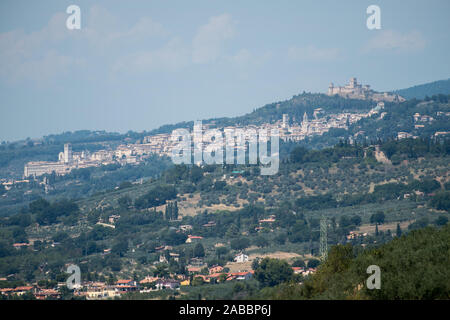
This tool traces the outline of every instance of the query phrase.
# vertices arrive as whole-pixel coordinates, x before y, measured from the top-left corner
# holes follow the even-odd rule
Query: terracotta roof
[[[37,293],[40,295],[56,295],[60,293],[56,290],[52,289],[42,289]]]
[[[251,272],[246,271],[248,272],[243,272],[231,273],[232,276],[243,276],[249,274],[251,274]]]
[[[269,222],[275,222],[275,219],[271,218],[267,219],[263,219],[259,220],[260,223]]]
[[[147,277],[139,282],[141,283],[141,284],[154,282],[160,279],[161,278],[155,277]]]
[[[201,236],[196,236],[188,235],[188,238],[193,239],[203,239],[203,237]]]
[[[21,287],[17,287],[13,290],[18,291],[25,291],[32,290],[33,288],[33,286],[19,286]]]
[[[19,247],[28,246],[31,244],[25,243],[15,243],[14,242],[13,247]]]
[[[221,276],[222,275],[228,275],[225,273],[215,273],[208,276],[211,278],[216,278]]]
[[[124,280],[119,280],[115,283],[118,284],[126,284],[132,281],[131,279],[127,280],[126,279]]]
[[[199,267],[189,267],[186,269],[190,272],[197,272],[201,271],[201,268]]]

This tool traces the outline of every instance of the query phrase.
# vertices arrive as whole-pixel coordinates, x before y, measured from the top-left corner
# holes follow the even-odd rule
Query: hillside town
[[[194,265],[190,265],[186,267],[186,274],[170,274],[166,276],[147,276],[140,280],[132,279],[118,279],[114,281],[85,281],[73,287],[73,296],[83,299],[89,300],[112,299],[120,299],[124,294],[133,293],[148,293],[163,290],[172,290],[179,291],[181,287],[194,286],[201,284],[214,284],[226,282],[231,282],[246,281],[252,279],[254,273],[253,269],[236,272],[230,272],[229,268],[218,265],[214,265],[209,267],[201,261],[196,261]],[[61,299],[64,290],[67,290],[67,282],[58,282],[55,286],[50,288],[42,286],[37,283],[28,284],[24,286],[20,286],[13,288],[0,288],[0,296],[9,298],[27,295],[27,298],[34,298],[38,300],[55,299]],[[316,268],[300,267],[292,267],[293,274],[306,277],[316,272]],[[240,252],[233,260],[237,263],[248,262],[248,256]],[[166,263],[165,257],[162,254],[160,260],[154,263]],[[172,257],[176,257],[176,253],[171,253]],[[6,278],[0,278],[0,281],[6,281]],[[166,249],[165,245],[161,249]]]
[[[249,281],[254,278],[253,262],[257,262],[265,256],[250,255],[241,249],[234,252],[233,259],[224,264],[208,264],[204,257],[191,257],[183,268],[176,272],[158,272],[160,266],[166,266],[173,262],[180,262],[180,252],[171,245],[163,244],[155,247],[154,251],[159,258],[152,262],[150,274],[141,278],[134,276],[134,278],[120,278],[123,274],[93,280],[89,279],[75,284],[67,280],[63,282],[56,282],[52,284],[39,282],[29,283],[15,287],[6,287],[0,288],[0,298],[17,298],[23,296],[28,299],[33,298],[38,300],[55,299],[61,299],[68,289],[72,290],[73,297],[89,300],[108,299],[119,299],[124,295],[132,293],[139,293],[143,294],[165,290],[179,291],[182,287],[197,286],[204,284],[217,284],[229,282]],[[188,235],[184,243],[200,245],[204,242],[204,237],[191,234],[194,226],[187,224],[177,226],[177,233],[182,233]],[[300,266],[294,264],[291,266],[292,274],[297,276],[299,282],[316,272],[317,267],[309,264],[309,259],[307,264]],[[271,215],[258,220],[259,226],[254,229],[258,232],[267,227],[273,232],[272,225],[276,220],[276,215]],[[121,215],[110,215],[107,223],[99,222],[101,226],[114,228]],[[28,243],[16,243],[12,245],[15,250],[32,250],[35,240]],[[57,242],[40,239],[48,246],[54,248],[61,244]],[[103,250],[102,256],[106,257],[112,254],[111,247]],[[215,221],[209,221],[204,227],[216,226]],[[214,245],[215,248],[223,247],[224,243],[219,242]],[[64,270],[68,269],[71,263],[64,264]],[[0,281],[8,281],[8,278],[0,278]]]
[[[37,177],[47,174],[65,175],[76,169],[105,165],[116,163],[121,165],[132,164],[139,164],[153,154],[157,154],[161,156],[171,156],[172,150],[177,142],[173,140],[170,133],[147,136],[136,143],[119,145],[115,150],[101,150],[91,153],[87,151],[73,152],[71,144],[65,144],[63,152],[59,153],[57,162],[46,161],[28,162],[24,168],[24,178]],[[299,123],[295,118],[290,119],[288,114],[283,114],[282,119],[273,123],[265,123],[259,126],[255,125],[242,126],[229,126],[218,129],[224,134],[237,132],[241,130],[245,133],[265,131],[269,133],[278,130],[280,140],[286,141],[297,142],[314,135],[322,135],[333,128],[348,129],[348,126],[364,118],[380,113],[384,106],[384,102],[379,102],[375,107],[367,112],[346,112],[335,114],[326,114],[322,108],[315,108],[311,118],[306,112]],[[206,123],[202,128],[201,142],[203,151],[212,143],[206,132],[212,125]],[[231,147],[236,149],[249,147],[244,145],[235,144]],[[194,139],[194,143],[199,142]]]
[[[404,98],[396,94],[375,92],[369,85],[358,84],[357,79],[353,77],[346,86],[335,86],[331,83],[327,92],[328,96],[337,95],[352,99],[372,100],[377,102],[377,106],[366,112],[345,112],[333,114],[328,114],[320,107],[315,108],[310,116],[305,112],[302,119],[290,118],[289,114],[283,114],[281,119],[273,123],[264,123],[260,125],[234,126],[229,126],[218,128],[224,135],[228,133],[236,133],[239,129],[246,133],[263,130],[269,133],[275,130],[279,131],[279,138],[284,141],[297,142],[315,135],[322,135],[333,128],[340,129],[347,129],[352,124],[362,119],[378,114],[381,120],[386,114],[383,110],[385,102],[404,102]],[[174,146],[178,142],[172,139],[171,133],[163,133],[144,137],[142,140],[131,143],[119,145],[116,149],[101,150],[91,153],[87,151],[73,152],[71,144],[65,144],[63,151],[59,153],[57,162],[47,161],[38,161],[28,162],[24,168],[23,178],[37,177],[47,174],[65,175],[76,169],[112,164],[116,163],[121,165],[134,164],[140,164],[153,154],[170,157]],[[414,115],[415,129],[422,128],[425,124],[433,122],[435,118],[425,115],[418,114]],[[213,123],[202,125],[201,139],[203,152],[213,141],[204,133],[209,129],[214,127]],[[398,139],[413,137],[409,132],[398,132]],[[246,146],[232,145],[236,149],[248,147]],[[437,132],[436,135],[445,135],[447,132]],[[365,133],[358,132],[355,136]]]

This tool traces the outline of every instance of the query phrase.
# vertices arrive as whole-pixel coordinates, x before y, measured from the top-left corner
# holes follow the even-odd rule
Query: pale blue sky
[[[329,83],[345,84],[352,75],[379,91],[397,89],[436,80],[449,78],[450,20],[450,2],[446,0],[416,1],[363,1],[248,1],[215,0],[143,1],[43,0],[39,1],[1,0],[0,8],[0,140],[12,140],[82,129],[116,131],[149,130],[164,124],[212,117],[241,115],[265,104],[286,99],[303,91],[325,92]],[[81,30],[66,30],[66,7],[76,3],[81,9]],[[366,9],[371,3],[381,7],[381,30],[368,30],[366,26]]]

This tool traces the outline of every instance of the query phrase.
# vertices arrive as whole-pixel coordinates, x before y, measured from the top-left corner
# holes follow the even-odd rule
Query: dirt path
[[[375,157],[377,161],[382,163],[391,165],[392,164],[391,162],[386,156],[380,149],[379,146],[376,146],[375,153]]]

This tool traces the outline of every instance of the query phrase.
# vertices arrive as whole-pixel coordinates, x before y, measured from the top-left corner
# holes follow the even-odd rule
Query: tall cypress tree
[[[399,237],[402,235],[402,231],[399,223],[397,223],[397,225],[396,236]]]
[[[178,218],[178,208],[177,201],[174,202],[173,218],[175,220],[179,219]]]
[[[165,220],[169,220],[168,203],[165,208],[165,212],[164,216]]]
[[[167,220],[172,220],[173,218],[173,203],[169,202],[171,203],[168,203],[168,217],[169,219]]]

